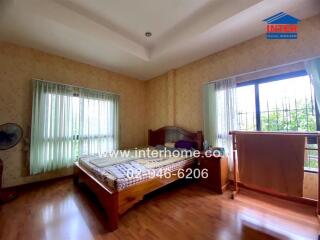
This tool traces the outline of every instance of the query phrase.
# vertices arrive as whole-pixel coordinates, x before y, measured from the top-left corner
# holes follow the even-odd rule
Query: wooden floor
[[[230,193],[223,195],[216,195],[202,188],[196,183],[190,183],[175,185],[152,194],[120,218],[119,229],[111,233],[104,228],[104,216],[88,190],[74,187],[70,178],[55,182],[33,187],[20,193],[20,197],[9,203],[0,206],[0,239],[8,240],[13,239],[50,239],[55,240],[64,239],[119,239],[123,240],[134,239],[230,239],[318,239],[319,223],[315,215],[315,208],[276,199],[259,194],[247,191],[239,195],[235,201],[228,198]]]

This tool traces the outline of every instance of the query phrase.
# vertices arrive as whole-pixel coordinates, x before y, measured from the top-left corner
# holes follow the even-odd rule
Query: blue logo
[[[266,34],[266,38],[269,39],[297,39],[298,35],[297,30],[298,32],[298,25],[297,25],[301,20],[298,19],[283,12],[282,12],[263,20],[263,21],[267,23]]]

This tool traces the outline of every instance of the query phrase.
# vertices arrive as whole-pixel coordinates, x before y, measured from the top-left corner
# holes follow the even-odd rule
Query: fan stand
[[[8,190],[3,191],[2,188],[2,178],[3,166],[3,162],[0,158],[0,203],[4,203],[9,201],[15,198],[16,196],[17,198],[17,193],[16,191]]]

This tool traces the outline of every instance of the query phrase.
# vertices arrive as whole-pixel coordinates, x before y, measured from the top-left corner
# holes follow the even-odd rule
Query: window
[[[261,130],[266,131],[316,131],[316,119],[314,99],[312,94],[313,90],[308,75],[299,77],[287,79],[271,82],[259,84],[259,90],[261,122]]]
[[[48,82],[40,81],[35,81],[33,93],[33,107],[30,161],[30,170],[31,174],[55,170],[60,168],[72,166],[80,155],[88,155],[105,153],[118,148],[118,96],[113,94],[88,89],[80,88]]]
[[[257,131],[315,131],[320,130],[319,123],[319,113],[315,106],[314,91],[308,75],[304,70],[292,73],[275,76],[237,84],[238,124],[240,130]],[[317,168],[317,155],[316,151],[310,150],[308,153],[308,157],[305,162],[305,169],[313,170]],[[315,139],[308,139],[309,148],[315,148]]]
[[[238,126],[240,130],[255,131],[256,129],[256,113],[255,92],[255,86],[253,85],[248,85],[246,86],[238,87],[237,90],[237,99],[238,121]]]

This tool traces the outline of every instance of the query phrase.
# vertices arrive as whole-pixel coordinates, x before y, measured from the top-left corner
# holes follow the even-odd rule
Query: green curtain
[[[116,95],[89,89],[85,89],[72,86],[37,80],[33,80],[33,100],[32,117],[31,140],[30,163],[30,174],[35,174],[72,166],[80,155],[95,154],[101,154],[112,150],[118,148],[118,105],[119,97]]]
[[[306,62],[305,67],[306,65],[306,69],[310,77],[312,84],[314,88],[316,104],[317,104],[318,109],[320,109],[320,58],[316,58],[318,59],[311,60]]]
[[[217,130],[216,116],[215,112],[216,108],[216,101],[215,84],[206,84],[203,88],[203,106],[204,106],[203,110],[204,114],[203,113],[204,119],[204,138],[208,143],[208,145],[212,146],[216,146],[217,144],[216,140]]]

